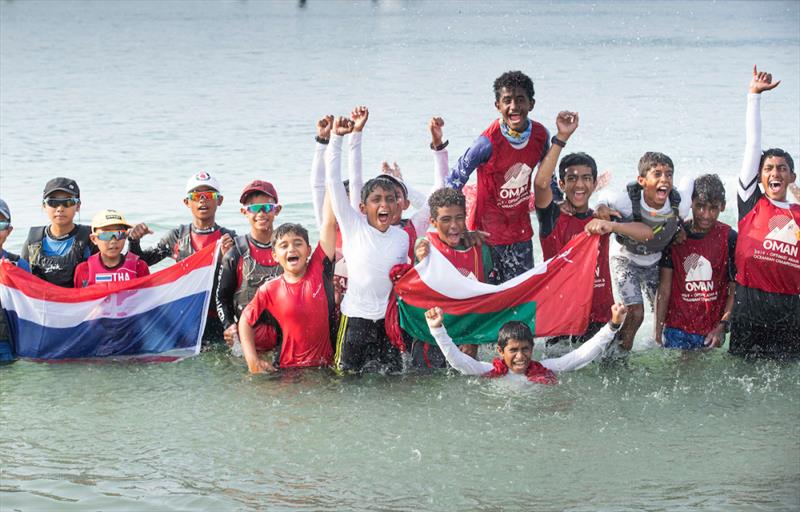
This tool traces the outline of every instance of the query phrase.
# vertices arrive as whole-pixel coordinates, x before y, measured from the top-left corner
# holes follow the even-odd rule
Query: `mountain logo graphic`
[[[686,272],[686,282],[695,281],[712,281],[713,272],[711,264],[706,258],[698,254],[692,253],[684,259],[684,269]]]
[[[766,235],[765,240],[772,240],[793,245],[797,245],[800,235],[800,229],[794,219],[787,216],[779,215],[770,218],[768,226],[771,231]]]
[[[529,185],[529,178],[533,169],[524,163],[515,163],[504,175],[505,182],[501,187],[501,189],[516,189],[527,188]]]

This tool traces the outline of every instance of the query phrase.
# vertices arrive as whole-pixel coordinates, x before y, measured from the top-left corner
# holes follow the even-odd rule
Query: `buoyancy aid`
[[[674,188],[670,190],[669,197],[671,212],[667,215],[643,215],[641,204],[641,195],[643,188],[638,182],[632,182],[627,185],[627,191],[632,205],[633,221],[643,223],[653,230],[653,237],[644,243],[620,234],[616,234],[616,240],[634,254],[645,255],[659,253],[667,247],[680,228],[681,220],[679,214],[679,207],[681,200],[680,194]]]

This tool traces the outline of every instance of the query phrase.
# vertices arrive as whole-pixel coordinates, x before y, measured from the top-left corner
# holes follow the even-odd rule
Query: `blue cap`
[[[6,217],[6,220],[10,222],[11,220],[11,216],[10,209],[7,204],[4,200],[0,199],[0,214],[1,214]]]

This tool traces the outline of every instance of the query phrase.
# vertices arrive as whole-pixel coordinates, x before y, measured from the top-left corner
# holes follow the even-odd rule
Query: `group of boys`
[[[246,185],[239,198],[251,231],[242,237],[216,224],[214,214],[223,201],[218,180],[202,171],[188,181],[184,203],[192,212],[192,223],[173,229],[153,248],[142,250],[139,239],[152,232],[146,224],[131,225],[119,211],[105,210],[94,217],[90,227],[74,224],[73,218],[80,205],[80,190],[73,180],[58,177],[46,184],[42,202],[52,224],[31,229],[20,259],[3,251],[2,256],[23,267],[26,259],[33,273],[57,285],[80,287],[147,276],[149,266],[169,257],[178,261],[217,241],[222,253],[204,338],[240,344],[250,372],[273,371],[276,365],[262,355],[273,350],[279,367],[330,366],[341,372],[397,372],[406,367],[445,367],[445,362],[466,373],[520,374],[538,382],[552,380],[549,373],[582,367],[616,338],[622,351],[630,350],[644,316],[644,296],[655,308],[655,341],[666,347],[689,349],[720,346],[732,327],[731,353],[799,356],[800,207],[786,203],[786,191],[795,179],[792,157],[778,149],[760,154],[759,94],[776,86],[770,74],[754,71],[748,102],[748,144],[739,185],[740,235],[717,218],[725,206],[725,189],[717,175],[703,175],[678,191],[673,185],[674,162],[663,153],[647,152],[640,158],[637,177],[622,193],[602,192],[594,210],[588,205],[598,179],[596,161],[586,153],[560,154],[580,123],[577,112],[559,112],[554,136],[528,116],[535,104],[532,80],[520,72],[506,72],[494,82],[495,105],[500,115],[449,170],[441,117],[429,122],[434,160],[434,190],[411,220],[401,218],[414,193],[391,168],[364,183],[361,174],[361,137],[370,112],[359,106],[347,117],[326,116],[317,122],[316,149],[311,170],[311,192],[321,240],[314,250],[302,225],[272,226],[281,209],[274,185],[259,179]],[[584,233],[601,236],[589,328],[575,341],[584,345],[562,358],[536,363],[529,358],[533,335],[525,324],[509,326],[501,337],[493,369],[475,361],[478,346],[461,339],[457,351],[443,328],[441,311],[434,307],[426,316],[438,345],[390,336],[386,316],[393,300],[390,274],[397,266],[425,259],[434,247],[468,278],[498,285],[534,267],[529,201],[533,194],[543,256],[548,260],[574,237]],[[477,170],[477,197],[469,216],[461,189]],[[0,249],[11,228],[9,207],[0,200]],[[349,181],[343,181],[340,169],[344,136],[349,136]],[[612,280],[623,303],[613,303]],[[127,238],[130,252],[122,253]]]

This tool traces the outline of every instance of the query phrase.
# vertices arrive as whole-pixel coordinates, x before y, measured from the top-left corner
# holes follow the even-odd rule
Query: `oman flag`
[[[516,320],[527,323],[537,337],[582,334],[587,328],[591,306],[596,264],[599,247],[599,237],[582,234],[572,239],[556,256],[521,275],[500,285],[481,283],[463,276],[447,259],[432,246],[429,256],[400,278],[393,286],[398,298],[399,315],[401,328],[415,338],[434,343],[427,326],[424,315],[425,311],[435,306],[441,307],[444,313],[444,325],[455,344],[496,342],[498,329],[506,322]]]

